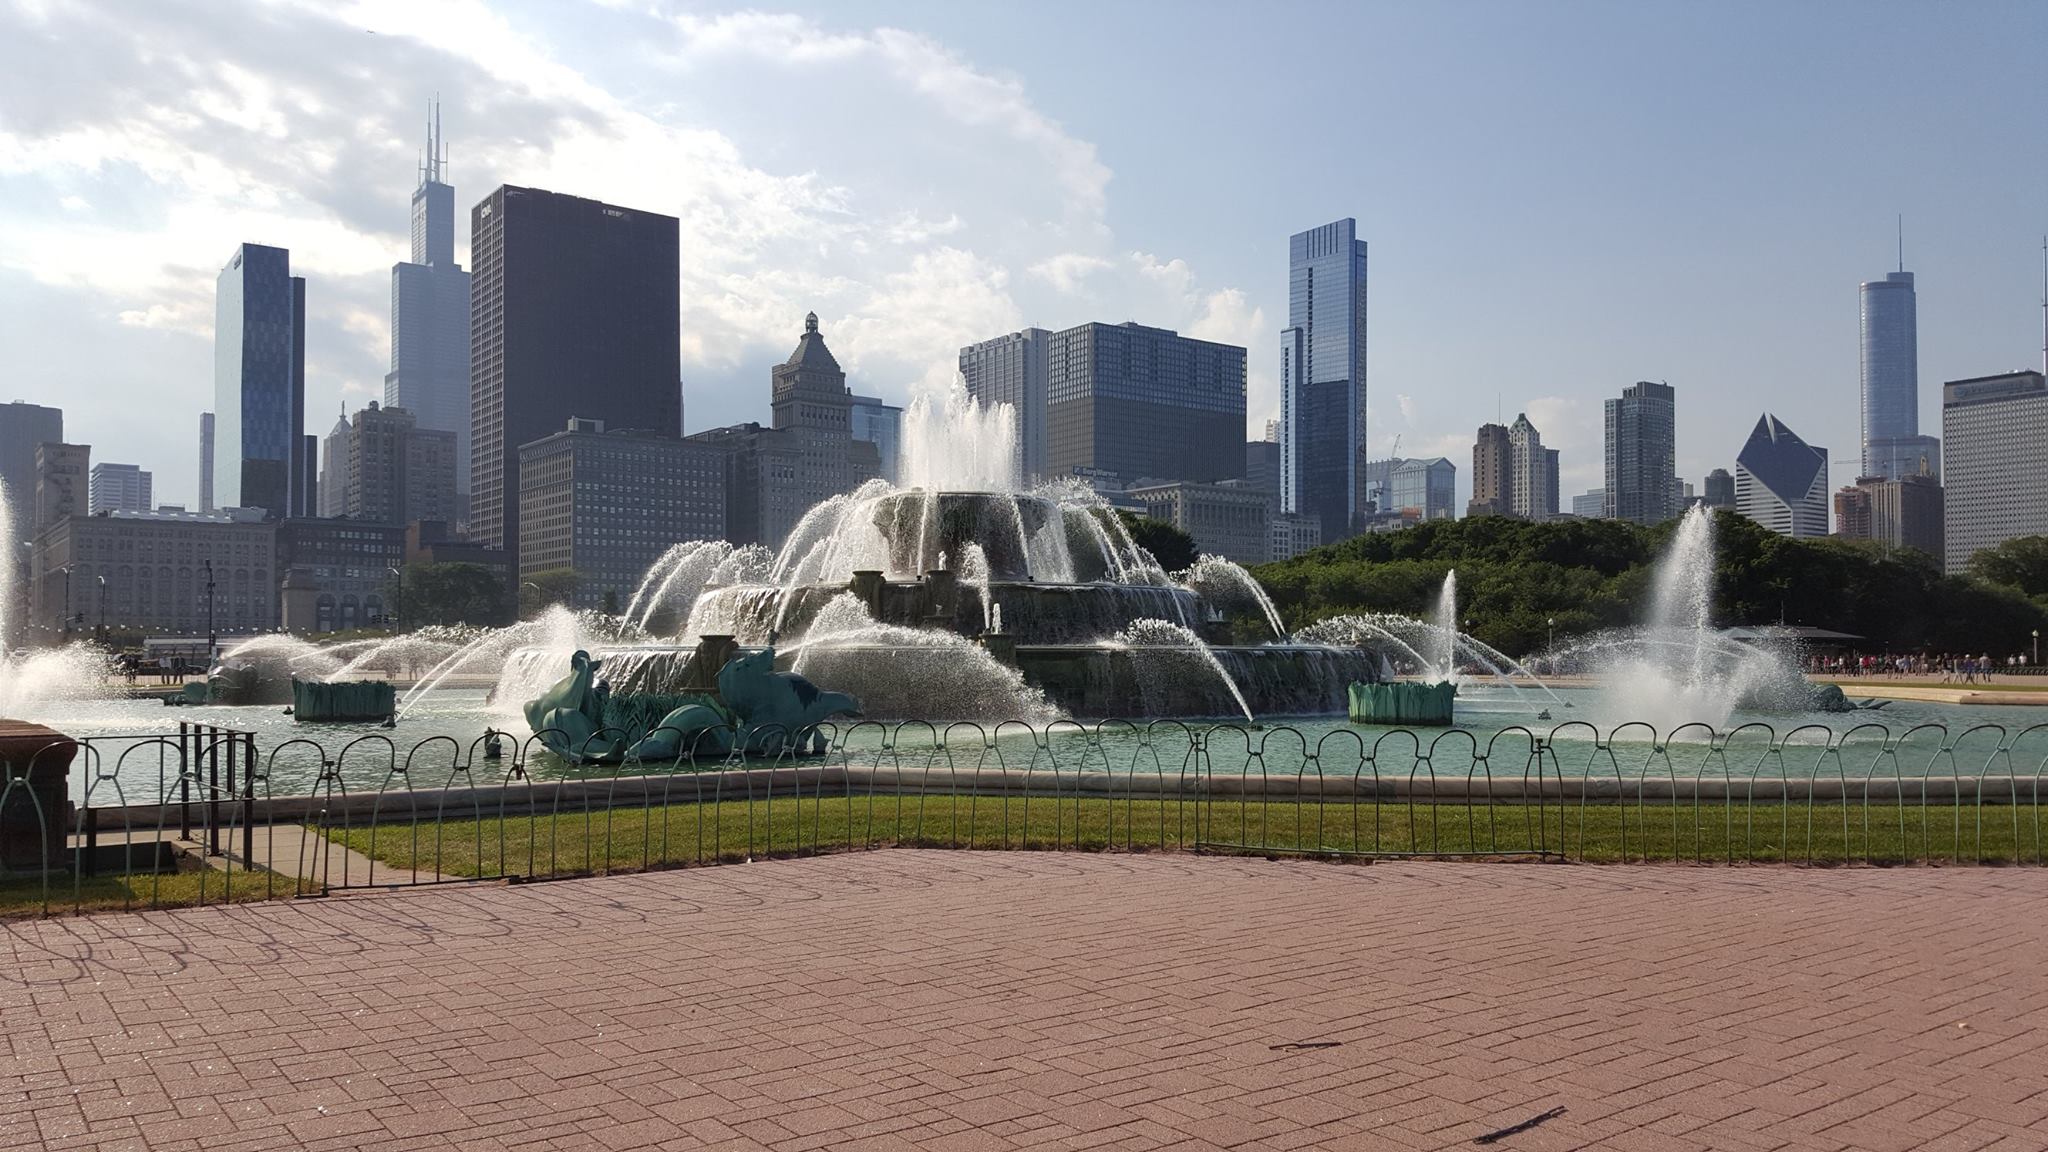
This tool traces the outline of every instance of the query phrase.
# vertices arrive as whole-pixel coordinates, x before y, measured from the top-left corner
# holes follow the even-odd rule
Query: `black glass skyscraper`
[[[678,226],[676,218],[535,189],[502,185],[472,210],[471,348],[471,536],[487,546],[518,554],[518,447],[560,431],[571,416],[675,438],[681,435]]]
[[[263,508],[276,517],[308,515],[306,477],[310,474],[302,431],[304,420],[305,280],[291,275],[287,249],[243,243],[218,277],[215,342],[215,499],[220,506]]]
[[[428,127],[428,146],[411,203],[411,259],[392,268],[390,371],[385,378],[384,405],[410,411],[421,428],[452,432],[456,438],[457,491],[464,497],[460,518],[468,516],[471,425],[470,398],[470,273],[454,263],[453,188],[445,182],[445,154],[437,107]]]

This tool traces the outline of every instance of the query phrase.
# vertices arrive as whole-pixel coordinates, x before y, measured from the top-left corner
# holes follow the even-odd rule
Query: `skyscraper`
[[[1523,413],[1509,429],[1509,512],[1520,518],[1533,521],[1547,521],[1555,510],[1550,475],[1551,453],[1542,446],[1540,433]]]
[[[1861,475],[1892,478],[1920,474],[1924,461],[1930,474],[1939,476],[1939,441],[1918,435],[1917,308],[1913,274],[1902,269],[1880,280],[1861,283],[1861,334],[1860,347],[1862,456]]]
[[[1048,476],[1047,433],[1048,378],[1047,355],[1052,333],[1040,328],[1029,328],[959,349],[959,368],[966,390],[986,407],[1005,402],[1014,408],[1017,431],[1017,468],[1020,478],[1030,483]]]
[[[307,515],[305,481],[308,472],[302,428],[304,424],[305,280],[291,275],[287,249],[243,243],[217,278],[215,341],[215,399],[216,437],[216,497],[224,507],[261,507],[275,517]]]
[[[1116,472],[1127,483],[1141,479],[1214,481],[1244,476],[1247,351],[1241,347],[1183,337],[1172,331],[1127,322],[1122,324],[1088,323],[1052,334],[1048,354],[1048,468],[1053,475],[1073,475],[1076,468]]]
[[[198,512],[211,513],[215,508],[215,486],[214,463],[215,441],[215,417],[213,412],[201,412],[200,417],[200,446]]]
[[[0,406],[0,482],[4,484],[14,540],[8,546],[33,539],[36,529],[37,445],[44,443],[61,443],[63,439],[63,415],[61,409],[15,401]]]
[[[1547,510],[1547,517],[1554,517],[1565,512],[1560,495],[1560,454],[1558,449],[1547,447],[1544,451],[1545,469],[1545,487],[1542,506]]]
[[[804,332],[788,360],[771,368],[771,404],[773,428],[790,433],[800,452],[796,484],[799,501],[806,509],[857,486],[852,459],[852,397],[843,371],[825,343],[815,312],[806,315]]]
[[[454,262],[453,188],[443,181],[446,155],[436,106],[428,126],[427,152],[411,202],[411,260],[392,267],[390,370],[384,380],[384,407],[410,411],[421,428],[452,432],[456,438],[456,483],[463,505],[457,518],[466,517],[471,465],[470,356],[471,275]]]
[[[326,439],[328,466],[321,479],[323,515],[343,516],[362,522],[401,525],[417,521],[447,522],[456,512],[455,469],[455,435],[450,431],[418,427],[415,416],[401,408],[381,407],[374,401],[337,426]]]
[[[1946,461],[1943,479],[1945,494],[1944,570],[1951,573],[1961,572],[1975,553],[2015,537],[2048,533],[2048,417],[2048,380],[2041,372],[2025,371],[1944,383],[1942,428]]]
[[[1705,474],[1703,494],[1704,503],[1710,507],[1726,507],[1733,508],[1736,504],[1735,478],[1727,469],[1716,468]]]
[[[851,398],[851,434],[854,441],[871,443],[875,447],[880,477],[893,484],[899,480],[899,456],[903,407],[889,404],[877,397],[856,395]]]
[[[471,318],[472,412],[471,537],[517,557],[519,505],[518,447],[561,430],[572,415],[677,438],[681,431],[678,232],[676,218],[546,191],[506,185],[495,190],[472,210],[473,262]]]
[[[1486,423],[1478,428],[1473,451],[1473,488],[1467,511],[1467,515],[1505,515],[1510,513],[1512,488],[1511,475],[1512,454],[1508,427],[1497,423]]]
[[[1890,548],[1912,548],[1937,559],[1942,555],[1944,489],[1931,475],[1917,475],[1894,481],[1881,477],[1861,477],[1854,486],[1842,488],[1834,494],[1836,535],[1844,538],[1876,540]]]
[[[1809,445],[1768,412],[1762,416],[1738,456],[1735,474],[1736,506],[1740,514],[1781,535],[1796,537],[1827,536],[1829,499],[1826,449]]]
[[[1365,508],[1367,365],[1367,244],[1356,237],[1356,220],[1347,218],[1290,237],[1289,322],[1281,334],[1282,450],[1282,511],[1315,515],[1322,521],[1322,540],[1329,544],[1350,537],[1353,522]]]
[[[1625,388],[1621,397],[1604,401],[1605,482],[1603,515],[1647,525],[1659,523],[1678,513],[1680,485],[1675,477],[1675,390],[1667,384],[1643,381]]]

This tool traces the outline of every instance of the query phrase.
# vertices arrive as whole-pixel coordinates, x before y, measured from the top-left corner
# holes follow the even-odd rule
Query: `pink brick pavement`
[[[0,930],[0,1147],[262,1149],[296,1147],[869,1150],[1447,1148],[1562,1105],[1566,1114],[1494,1145],[1503,1149],[2041,1149],[2048,1146],[2048,872],[1974,869],[1834,870],[1382,864],[1369,867],[1202,858],[892,851],[521,887],[481,887],[220,909],[10,923]],[[1297,1041],[1341,1041],[1337,1048],[1274,1049]]]

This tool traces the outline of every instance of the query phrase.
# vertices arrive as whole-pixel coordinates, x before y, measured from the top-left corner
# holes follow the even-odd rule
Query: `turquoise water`
[[[1717,731],[1698,725],[1662,732],[1613,712],[1599,689],[1559,689],[1553,695],[1478,687],[1460,696],[1455,728],[1412,732],[1354,725],[1338,717],[1283,719],[1256,726],[1235,722],[1160,721],[1147,726],[1111,720],[1089,730],[1068,721],[1033,730],[1021,724],[859,724],[834,736],[848,762],[953,770],[964,783],[975,767],[1170,778],[1186,773],[1353,776],[1518,777],[1532,772],[1538,740],[1553,750],[1542,770],[1551,775],[1785,777],[2048,773],[2048,707],[1947,705],[1897,700],[1879,710],[1794,716],[1736,713]],[[71,700],[30,718],[76,736],[94,738],[96,768],[74,767],[72,794],[99,804],[121,802],[153,802],[178,776],[174,746],[161,739],[182,721],[254,732],[270,795],[311,791],[327,763],[348,789],[429,788],[502,779],[516,749],[508,740],[506,761],[485,762],[478,747],[486,727],[526,734],[516,712],[490,706],[481,690],[444,690],[413,707],[397,727],[297,724],[277,706],[168,708],[152,700]],[[585,773],[543,753],[531,756],[527,771],[538,777]],[[474,774],[455,774],[457,764],[474,764]]]

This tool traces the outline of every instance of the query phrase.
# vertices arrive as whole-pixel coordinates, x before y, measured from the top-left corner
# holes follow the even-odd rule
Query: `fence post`
[[[253,863],[253,825],[255,809],[256,754],[254,732],[243,734],[245,746],[243,813],[243,847],[245,868]]]
[[[206,727],[207,737],[207,756],[208,772],[206,805],[208,842],[207,855],[221,855],[219,813],[219,729],[210,725]]]
[[[84,813],[84,854],[83,871],[85,875],[92,876],[97,874],[98,816],[98,809],[91,806],[89,798]]]
[[[189,842],[192,838],[190,821],[189,794],[190,775],[197,769],[194,760],[196,755],[191,737],[196,726],[180,720],[178,741],[179,759],[179,787],[180,791],[179,818],[180,840]]]

